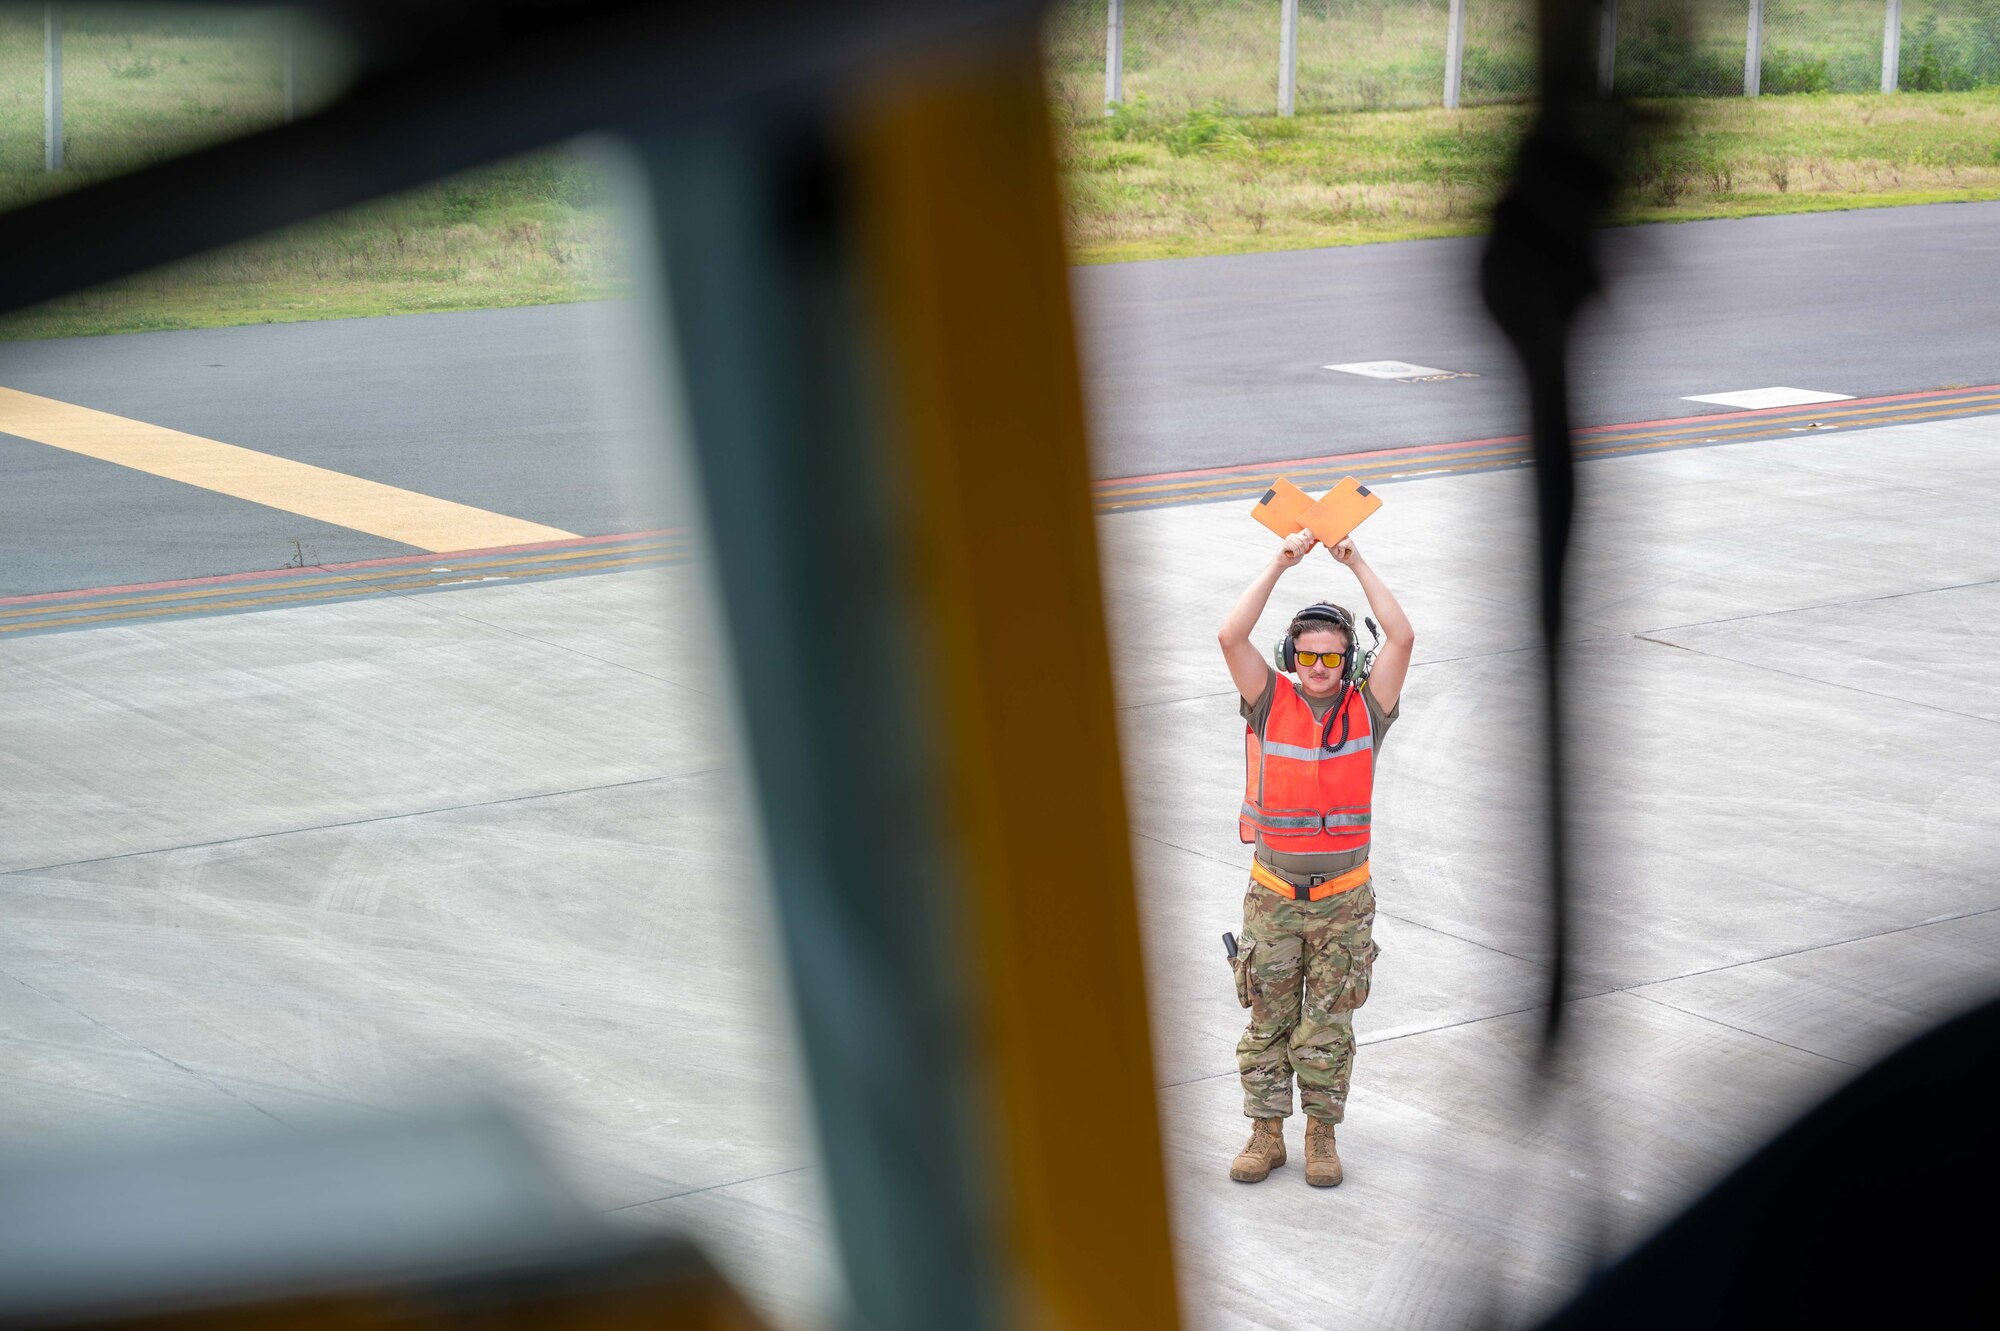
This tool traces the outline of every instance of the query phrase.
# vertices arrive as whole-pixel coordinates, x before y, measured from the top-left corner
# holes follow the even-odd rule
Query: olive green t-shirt
[[[1259,833],[1255,853],[1256,858],[1286,874],[1297,877],[1338,875],[1354,868],[1369,857],[1367,849],[1313,854],[1291,854],[1267,847]],[[1360,692],[1370,720],[1372,750],[1378,761],[1384,735],[1400,714],[1400,697],[1395,707],[1386,712],[1382,710],[1368,683],[1364,681]],[[1240,702],[1240,711],[1253,732],[1262,737],[1272,709],[1277,671],[1267,664],[1265,684],[1256,702]],[[1335,697],[1316,699],[1299,691],[1317,720],[1323,720],[1335,701]]]

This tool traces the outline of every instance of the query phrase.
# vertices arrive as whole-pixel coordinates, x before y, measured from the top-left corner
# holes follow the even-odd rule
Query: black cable
[[[1349,726],[1345,703],[1352,684],[1343,679],[1341,691],[1337,696],[1333,708],[1328,712],[1323,726],[1321,746],[1324,750],[1335,750],[1346,743],[1349,733]],[[1340,719],[1341,733],[1338,743],[1329,744],[1328,739],[1331,734],[1336,713]]]

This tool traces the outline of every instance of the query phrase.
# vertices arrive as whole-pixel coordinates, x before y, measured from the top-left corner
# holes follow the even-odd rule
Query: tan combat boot
[[[1337,1186],[1345,1175],[1336,1150],[1334,1124],[1330,1121],[1309,1117],[1306,1139],[1306,1180],[1309,1185],[1320,1187]]]
[[[1284,1120],[1279,1117],[1255,1119],[1252,1134],[1244,1149],[1234,1158],[1230,1173],[1233,1180],[1244,1182],[1259,1182],[1266,1178],[1272,1169],[1287,1162],[1282,1128]]]

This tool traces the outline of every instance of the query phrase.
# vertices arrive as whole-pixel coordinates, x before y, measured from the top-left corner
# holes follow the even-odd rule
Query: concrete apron
[[[1985,418],[1592,462],[1573,611],[1582,867],[1576,1061],[1554,1110],[1537,1109],[1527,1084],[1544,975],[1527,475],[1516,471],[1393,483],[1359,541],[1418,625],[1418,657],[1380,764],[1375,855],[1380,959],[1341,1141],[1347,1184],[1311,1191],[1291,1165],[1255,1188],[1230,1183],[1226,1165],[1246,1134],[1231,1052],[1242,1023],[1219,946],[1244,890],[1237,705],[1212,639],[1223,612],[1271,549],[1238,503],[1112,515],[1101,524],[1180,1254],[1190,1320],[1208,1327],[1446,1326],[1542,1308],[1574,1283],[1592,1247],[1628,1245],[1811,1102],[1896,1042],[1990,991],[1999,938],[2000,669],[1982,643],[2000,611],[2000,421]],[[792,1326],[829,1323],[840,1296],[758,864],[699,570],[682,568],[37,637],[0,645],[0,1066],[13,1145],[76,1129],[143,1132],[394,1106],[498,1085],[525,1106],[591,1200],[634,1221],[692,1228],[769,1314]],[[1352,577],[1318,552],[1283,581],[1257,634],[1273,639],[1294,606],[1325,597],[1359,608]],[[1119,1118],[1079,1088],[1080,1126]]]

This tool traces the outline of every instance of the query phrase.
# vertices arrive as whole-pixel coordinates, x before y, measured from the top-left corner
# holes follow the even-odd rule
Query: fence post
[[[1112,108],[1123,101],[1122,74],[1124,19],[1124,0],[1108,0],[1107,8],[1105,98],[1105,115],[1112,115]]]
[[[59,6],[49,2],[45,7],[45,124],[45,171],[53,173],[63,170],[64,146],[61,52],[61,18]]]
[[[1886,9],[1882,59],[1881,90],[1885,95],[1897,92],[1899,85],[1901,0],[1886,0]]]
[[[1601,19],[1599,59],[1599,90],[1601,95],[1609,97],[1614,90],[1617,32],[1617,0],[1603,0]]]
[[[1293,117],[1295,106],[1297,54],[1298,0],[1281,0],[1280,62],[1278,86],[1278,114],[1283,117]]]
[[[296,57],[294,33],[295,23],[292,9],[281,11],[282,34],[283,84],[283,118],[286,123],[293,122],[296,114]]]
[[[1444,80],[1443,102],[1444,108],[1455,110],[1460,106],[1463,56],[1464,0],[1450,0],[1448,18],[1446,57]]]
[[[1763,31],[1763,0],[1749,0],[1744,73],[1744,96],[1749,97],[1759,96],[1761,80],[1761,54]]]

